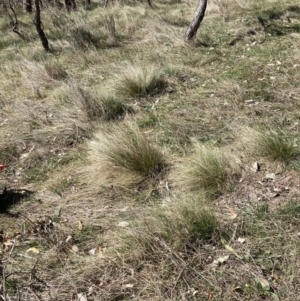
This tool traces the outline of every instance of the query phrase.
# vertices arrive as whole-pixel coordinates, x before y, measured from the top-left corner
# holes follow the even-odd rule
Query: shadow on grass
[[[8,211],[11,207],[17,204],[23,199],[27,198],[34,193],[33,191],[20,189],[18,190],[7,190],[6,187],[0,195],[0,213],[6,213],[10,214]]]
[[[277,36],[281,36],[286,35],[292,33],[300,33],[300,23],[291,22],[294,19],[300,20],[300,6],[294,5],[290,6],[283,10],[279,10],[275,8],[263,11],[257,16],[258,20],[263,27],[265,32],[269,34]]]

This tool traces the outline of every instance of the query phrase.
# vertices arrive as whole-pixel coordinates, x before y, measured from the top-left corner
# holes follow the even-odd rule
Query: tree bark
[[[207,0],[199,0],[199,2],[197,10],[194,18],[187,30],[185,34],[185,42],[191,41],[195,36],[200,25],[204,17],[207,5]]]
[[[48,40],[44,32],[41,20],[40,4],[40,0],[35,0],[35,23],[36,29],[43,46],[46,51],[50,51],[49,44],[48,45]]]
[[[31,14],[32,10],[32,0],[23,0],[23,8],[25,12],[30,12]]]
[[[19,32],[18,27],[18,20],[16,12],[14,6],[10,0],[8,2],[9,7],[7,7],[7,2],[6,4],[3,0],[3,8],[4,10],[7,14],[11,21],[11,25],[14,27],[11,29],[23,39],[25,40],[25,37]]]
[[[70,12],[72,10],[76,10],[77,6],[77,5],[75,0],[65,0],[65,5],[68,12]]]

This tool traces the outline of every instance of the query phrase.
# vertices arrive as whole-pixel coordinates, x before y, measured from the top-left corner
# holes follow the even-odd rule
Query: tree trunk
[[[30,12],[31,14],[32,10],[32,0],[23,0],[23,8],[25,12]]]
[[[76,10],[77,6],[75,0],[65,0],[65,5],[68,12],[70,12],[72,10]]]
[[[43,30],[42,21],[41,23],[41,18],[40,13],[41,15],[40,8],[40,0],[35,0],[35,23],[36,29],[38,33],[40,39],[44,48],[46,51],[50,51],[49,44],[48,45],[48,40]]]
[[[195,36],[200,25],[204,17],[207,5],[207,0],[199,0],[198,8],[197,9],[196,14],[192,22],[188,28],[185,34],[185,42],[191,41],[194,37]]]
[[[16,12],[14,6],[11,1],[8,1],[9,6],[9,8],[5,2],[1,3],[3,4],[3,8],[6,13],[10,19],[11,21],[11,25],[14,27],[11,29],[23,39],[25,40],[25,37],[19,32],[18,27],[18,21]]]

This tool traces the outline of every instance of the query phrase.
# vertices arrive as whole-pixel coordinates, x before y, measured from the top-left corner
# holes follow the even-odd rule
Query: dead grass
[[[35,62],[29,61],[24,59],[20,66],[20,71],[23,78],[23,81],[27,83],[27,84],[32,90],[33,95],[40,98],[43,97],[42,94],[45,91],[41,91],[41,88],[48,89],[54,89],[54,88],[59,86],[59,82],[55,79],[54,78],[52,73],[50,72],[48,67],[48,73],[46,70],[42,65]]]
[[[45,62],[45,69],[48,75],[55,80],[63,80],[67,78],[68,76],[68,74],[61,64],[55,61]]]
[[[151,301],[172,300],[298,300],[299,294],[299,180],[298,165],[299,91],[299,8],[294,1],[229,1],[211,0],[194,44],[184,46],[183,35],[194,14],[195,6],[190,1],[156,0],[153,9],[148,8],[147,1],[110,1],[107,9],[94,3],[86,7],[78,2],[78,10],[68,14],[65,9],[43,6],[42,21],[53,51],[49,54],[43,51],[30,16],[17,9],[20,30],[27,39],[21,41],[11,29],[8,18],[1,18],[0,49],[0,164],[6,163],[9,167],[0,174],[0,187],[10,190],[9,199],[0,193],[1,211],[0,219],[1,293],[6,300],[146,300]],[[256,160],[260,166],[259,171],[251,166]],[[23,198],[25,189],[35,192]],[[191,138],[198,140],[196,148]]]

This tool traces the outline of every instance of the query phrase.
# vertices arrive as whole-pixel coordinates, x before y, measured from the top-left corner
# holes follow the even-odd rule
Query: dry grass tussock
[[[183,46],[184,42],[182,38],[182,33],[178,29],[177,24],[182,25],[186,22],[181,12],[177,12],[172,15],[166,14],[163,18],[160,16],[156,16],[152,17],[138,33],[142,38],[139,44],[149,43],[149,47],[151,47],[158,52],[162,51],[160,46],[162,43],[166,45],[170,43],[177,46]]]
[[[287,164],[291,163],[299,159],[300,155],[300,149],[298,145],[298,141],[296,137],[282,129],[278,127],[263,126],[259,128],[250,128],[248,127],[243,130],[242,129],[241,146],[247,154],[249,156],[257,160],[262,159],[266,159],[272,162],[277,162]]]
[[[40,91],[41,87],[47,89],[53,89],[59,86],[60,85],[59,81],[58,81],[52,77],[51,78],[52,73],[49,75],[45,67],[38,63],[33,61],[29,61],[25,59],[20,63],[20,70],[22,77],[27,84],[32,90],[34,96],[39,96],[41,92]],[[50,71],[49,67],[48,68]]]
[[[244,86],[237,82],[238,81],[223,80],[222,82],[218,83],[218,86],[215,95],[217,97],[219,97],[227,103],[227,104],[237,106],[243,104],[243,103],[246,99],[246,92]]]
[[[126,103],[121,97],[117,97],[114,93],[110,91],[100,90],[89,91],[80,87],[76,82],[72,82],[67,89],[67,93],[66,97],[72,102],[77,104],[80,109],[85,113],[89,120],[93,121],[102,120],[107,121],[117,119],[119,119],[123,116],[128,112],[133,112],[132,108],[128,105]]]
[[[235,10],[235,14],[237,12],[241,12],[243,11],[252,9],[255,4],[246,0],[240,0],[242,1],[236,0],[232,0],[228,1],[225,3],[219,0],[213,0],[208,3],[207,13],[211,13],[217,15],[221,15],[225,18],[229,11]]]
[[[155,254],[155,248],[161,243],[163,243],[173,250],[182,251],[186,248],[193,248],[198,246],[205,242],[211,241],[218,236],[219,226],[219,221],[212,208],[204,205],[202,200],[191,198],[189,198],[168,200],[168,201],[144,214],[143,218],[139,220],[131,234],[131,238],[127,242],[129,246],[137,251],[136,256],[139,251],[143,257],[143,252],[148,252],[150,248]]]
[[[113,125],[106,129],[95,134],[95,139],[90,142],[90,160],[92,163],[92,169],[88,177],[93,181],[99,182],[99,184],[104,183],[127,185],[130,184],[138,184],[146,180],[154,180],[162,174],[166,166],[166,160],[162,151],[152,145],[142,133],[135,127],[131,123],[123,124]]]
[[[194,143],[194,152],[191,156],[184,159],[182,163],[178,167],[178,173],[173,179],[187,192],[202,193],[206,198],[210,199],[226,193],[232,190],[236,181],[239,177],[240,173],[239,169],[232,156],[224,150],[217,149],[210,146]]]
[[[127,65],[117,76],[114,85],[114,89],[117,94],[124,97],[135,97],[151,95],[156,94],[162,91],[165,86],[165,82],[163,79],[162,74],[158,68],[152,65],[145,66]]]

